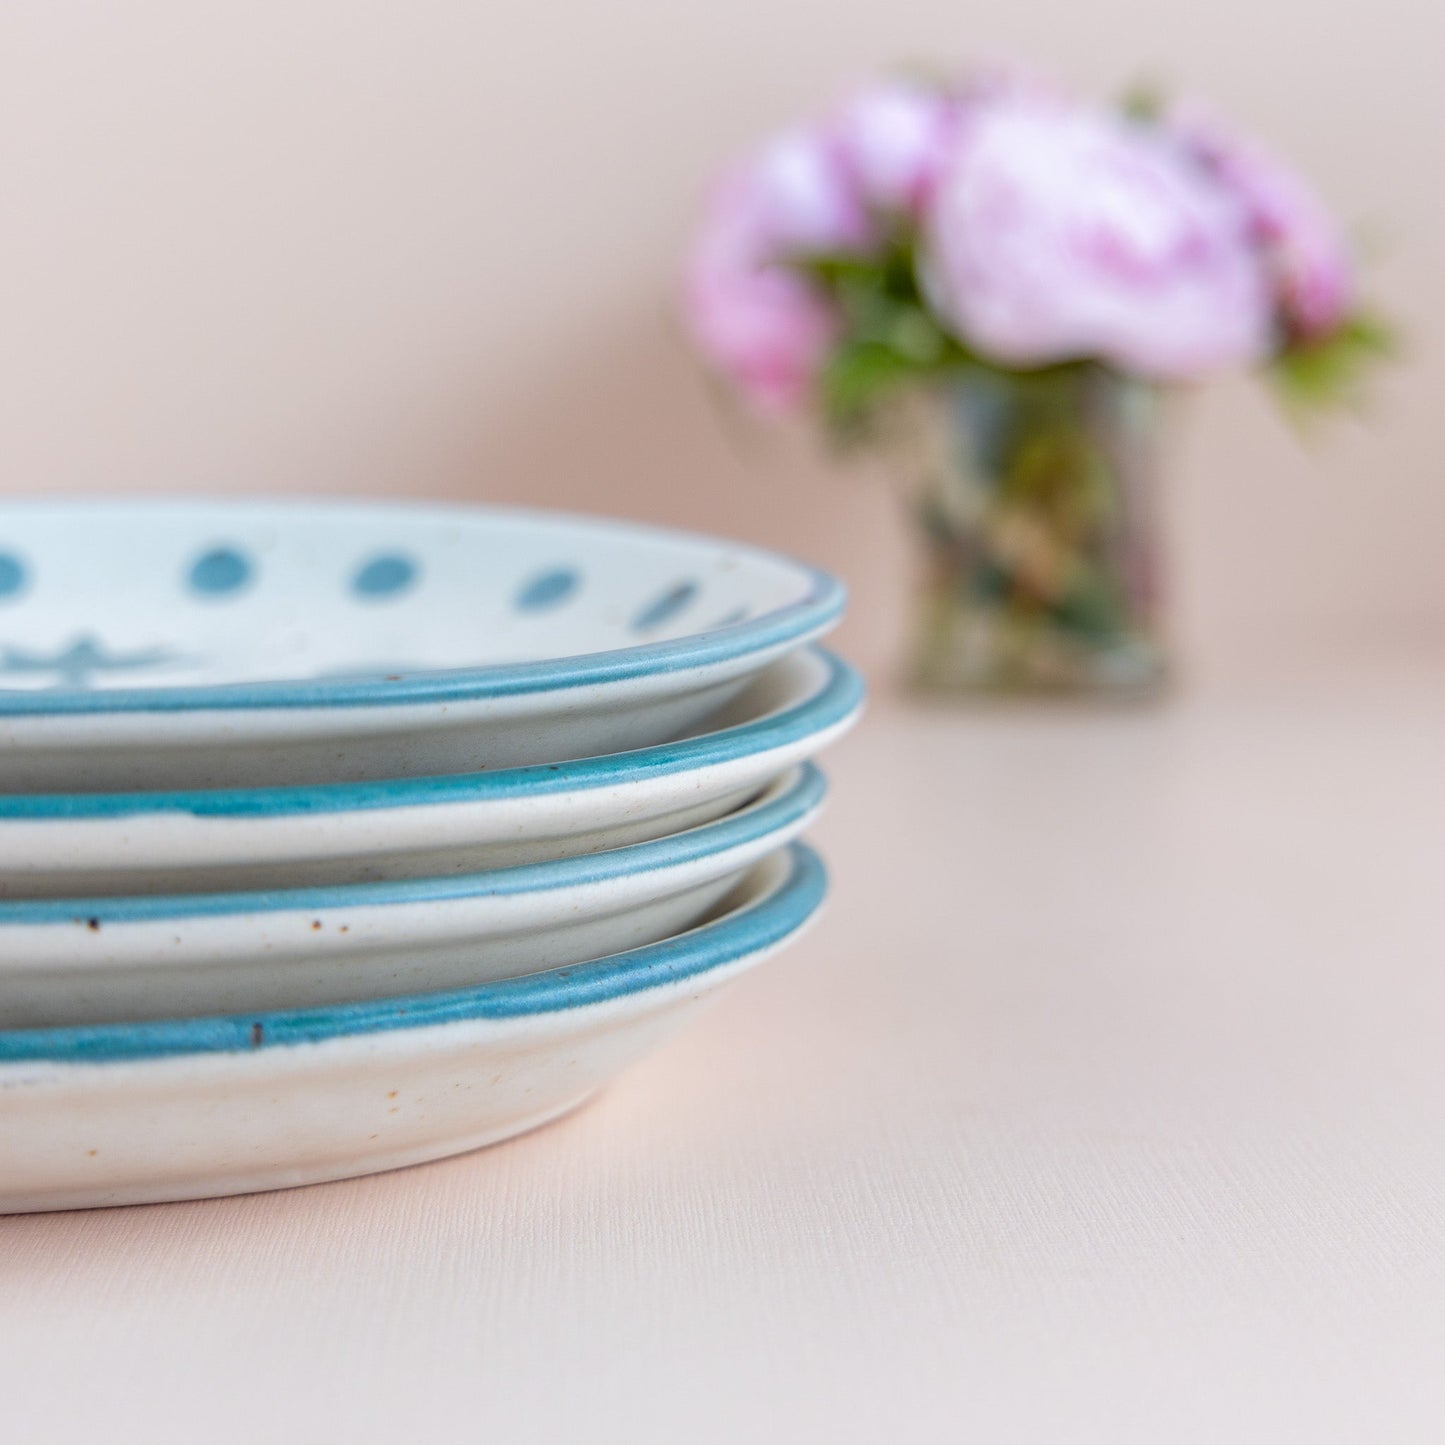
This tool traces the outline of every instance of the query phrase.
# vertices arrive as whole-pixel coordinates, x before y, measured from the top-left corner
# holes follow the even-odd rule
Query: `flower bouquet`
[[[1320,408],[1352,399],[1367,362],[1387,348],[1385,329],[1360,306],[1352,259],[1338,226],[1299,176],[1199,108],[1137,95],[1114,107],[1085,103],[1035,81],[981,74],[956,85],[902,79],[871,85],[820,122],[779,134],[728,173],[714,190],[686,269],[685,300],[689,328],[706,359],[763,411],[814,410],[836,440],[885,448],[915,483],[927,564],[912,670],[920,686],[946,690],[1151,692],[1165,675],[1153,510],[1159,401],[1167,390],[1228,367],[1260,367],[1293,407]]]

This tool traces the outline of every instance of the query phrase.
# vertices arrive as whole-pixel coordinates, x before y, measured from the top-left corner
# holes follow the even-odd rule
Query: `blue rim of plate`
[[[865,688],[859,673],[833,653],[814,648],[828,669],[823,686],[803,701],[758,719],[676,742],[556,764],[545,764],[483,772],[353,783],[162,792],[71,794],[0,794],[0,820],[98,820],[177,812],[208,818],[266,818],[511,799],[648,779],[734,761],[786,746],[833,727],[854,715],[864,702]]]
[[[653,840],[589,854],[476,873],[305,888],[168,895],[140,895],[0,901],[0,936],[10,926],[65,925],[98,932],[111,925],[258,913],[292,912],[322,915],[339,910],[505,896],[585,886],[655,869],[690,862],[755,842],[804,820],[821,805],[828,791],[825,777],[813,763],[804,763],[789,771],[792,781],[780,792],[717,820]]]
[[[465,989],[286,1012],[233,1015],[134,1023],[0,1031],[0,1063],[100,1063],[194,1054],[252,1052],[359,1035],[485,1019],[497,1020],[557,1012],[596,1004],[692,978],[780,944],[797,931],[817,910],[827,893],[827,872],[816,852],[796,842],[785,850],[790,872],[773,890],[715,921],[660,942],[595,961]]]
[[[494,506],[472,508],[432,504],[411,510],[467,516],[493,515],[622,532],[635,531],[656,538],[722,546],[794,571],[808,581],[803,598],[752,618],[670,640],[532,662],[430,670],[373,677],[285,680],[189,686],[31,692],[0,688],[0,718],[112,713],[319,708],[465,702],[547,693],[711,667],[791,644],[802,644],[824,633],[840,619],[846,603],[846,589],[840,580],[824,570],[761,547],[668,528],[564,512]],[[316,499],[263,502],[279,512],[306,508],[405,513],[409,507],[376,502],[349,504]],[[156,498],[130,504],[138,508],[187,505],[179,499]],[[0,520],[7,508],[33,505],[22,500],[0,506]],[[243,507],[257,503],[237,498],[220,505]],[[41,505],[81,507],[86,503]]]

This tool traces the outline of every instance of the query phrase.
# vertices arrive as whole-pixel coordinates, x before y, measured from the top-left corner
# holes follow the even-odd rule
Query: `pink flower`
[[[824,295],[787,263],[794,258],[867,246],[869,224],[830,136],[819,131],[796,131],[780,136],[722,182],[713,196],[686,271],[684,302],[687,321],[701,351],[760,407],[777,411],[799,403],[836,336],[837,321]]]
[[[879,82],[857,93],[839,112],[836,122],[838,145],[866,203],[877,210],[917,215],[923,210],[947,161],[957,118],[957,103],[945,93],[905,81]]]
[[[836,336],[837,322],[828,304],[806,280],[778,266],[739,264],[714,265],[705,257],[692,265],[685,290],[685,312],[695,342],[714,366],[730,377],[759,408],[778,412],[803,403],[809,387]]]
[[[1210,174],[1235,195],[1247,214],[1255,240],[1266,257],[1276,286],[1280,314],[1288,330],[1310,341],[1329,334],[1345,320],[1356,300],[1356,281],[1352,259],[1342,233],[1320,199],[1303,178],[1261,148],[1232,135],[1199,108],[1179,105],[1170,117],[1170,126]]]
[[[1139,375],[1161,379],[1183,378],[1261,356],[1269,343],[1270,302],[1243,211],[1233,198],[1199,172],[1170,140],[1113,114],[1025,93],[1005,94],[972,106],[953,161],[941,180],[928,222],[925,267],[930,292],[964,339],[994,361],[1022,368],[1093,355]]]
[[[723,224],[748,228],[757,251],[776,258],[862,249],[868,245],[871,227],[840,148],[830,131],[820,128],[794,128],[775,137],[738,170],[723,189],[732,190]]]

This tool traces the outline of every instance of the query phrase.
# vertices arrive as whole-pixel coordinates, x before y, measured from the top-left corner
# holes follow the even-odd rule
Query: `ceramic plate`
[[[306,1012],[201,1019],[120,1027],[0,1033],[0,1089],[5,1125],[0,1212],[66,1209],[245,1193],[371,1173],[463,1152],[532,1128],[570,1110],[676,1029],[716,990],[793,938],[814,914],[826,890],[822,865],[808,849],[796,844],[756,866],[723,915],[679,937],[578,967],[455,992]]]
[[[705,734],[676,743],[558,765],[381,783],[203,792],[0,796],[0,897],[16,898],[335,885],[506,867],[623,846],[709,822],[744,804],[772,779],[825,746],[849,726],[861,708],[862,684],[854,672],[837,659],[806,648],[772,664]]]
[[[651,942],[694,925],[764,855],[795,837],[816,817],[826,789],[820,772],[808,765],[785,776],[739,813],[667,838],[582,857],[484,873],[344,887],[237,893],[0,903],[0,1027],[95,1023],[257,1009],[299,1008],[465,986],[552,968]]]
[[[842,588],[814,569],[738,544],[620,523],[501,509],[265,502],[145,502],[0,504],[0,791],[63,791],[241,786],[388,778],[547,762],[644,746],[681,735],[770,661],[825,631],[842,611]]]

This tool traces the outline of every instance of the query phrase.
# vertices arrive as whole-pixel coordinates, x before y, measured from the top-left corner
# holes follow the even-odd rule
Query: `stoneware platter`
[[[714,820],[739,807],[788,768],[814,755],[851,725],[862,705],[862,682],[843,662],[807,647],[773,663],[701,734],[678,742],[567,763],[387,782],[181,792],[0,795],[0,898],[30,898],[319,886],[471,872],[572,856],[656,838]]]
[[[817,570],[747,546],[630,524],[507,509],[279,502],[95,501],[0,503],[0,792],[205,788],[367,780],[516,766],[639,748],[679,736],[741,689],[766,664],[829,629],[842,610],[842,588]]]
[[[5,1148],[0,1174],[0,1212],[66,1209],[218,1196],[301,1185],[391,1169],[470,1150],[545,1123],[576,1106],[684,1023],[717,989],[764,959],[797,934],[815,912],[826,890],[822,865],[808,849],[796,844],[755,866],[718,916],[681,936],[579,966],[453,992],[289,1013],[251,1014],[121,1026],[0,1033],[0,1092]]]
[[[0,1028],[85,1024],[251,1010],[303,1008],[468,986],[580,962],[652,942],[693,926],[729,892],[749,868],[807,828],[823,803],[822,775],[809,763],[784,775],[752,803],[727,817],[662,839],[568,859],[482,873],[327,888],[0,903]]]

